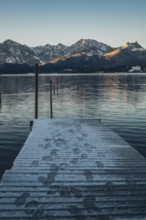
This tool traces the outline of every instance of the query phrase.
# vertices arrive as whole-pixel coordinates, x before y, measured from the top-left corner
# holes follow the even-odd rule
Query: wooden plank
[[[16,159],[12,168],[5,173],[0,184],[0,220],[34,219],[53,220],[81,219],[126,220],[145,220],[146,212],[146,159],[114,132],[109,128],[97,120],[83,119],[81,120],[50,119],[46,120],[35,120],[33,129]]]

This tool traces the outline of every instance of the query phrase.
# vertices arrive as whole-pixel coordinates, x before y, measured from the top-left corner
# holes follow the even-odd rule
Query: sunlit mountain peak
[[[124,48],[131,48],[129,49],[138,48],[142,48],[142,46],[136,41],[132,43],[128,42],[124,45]]]

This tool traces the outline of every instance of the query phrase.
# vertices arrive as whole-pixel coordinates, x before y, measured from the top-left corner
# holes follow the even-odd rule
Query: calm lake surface
[[[60,74],[52,75],[45,75],[41,74],[39,77],[39,118],[43,118],[50,117],[49,96],[49,82],[51,78],[55,86],[58,78],[58,94],[53,95],[53,113],[54,117],[69,118],[92,118],[99,119],[109,126],[142,154],[146,157],[146,74],[128,74],[122,73],[124,74],[111,74],[65,75]],[[34,74],[28,74],[24,75],[0,75],[0,91],[1,95],[0,100],[0,177],[4,171],[12,166],[13,161],[19,152],[25,141],[29,133],[30,120],[33,120],[34,116]],[[77,89],[77,83],[78,85],[78,92]]]

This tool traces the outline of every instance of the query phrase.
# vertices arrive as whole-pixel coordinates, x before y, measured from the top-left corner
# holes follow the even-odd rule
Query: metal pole
[[[38,64],[35,64],[35,119],[39,118],[38,117]]]
[[[52,80],[50,80],[50,118],[53,118],[53,112],[52,99]]]

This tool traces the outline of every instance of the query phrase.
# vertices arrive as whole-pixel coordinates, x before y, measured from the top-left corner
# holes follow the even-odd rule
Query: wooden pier
[[[98,120],[78,119],[74,120],[68,119],[48,119],[46,120],[35,120],[32,131],[14,162],[13,167],[4,173],[0,186],[0,220],[55,220],[146,220],[146,159],[120,137],[113,131]]]

